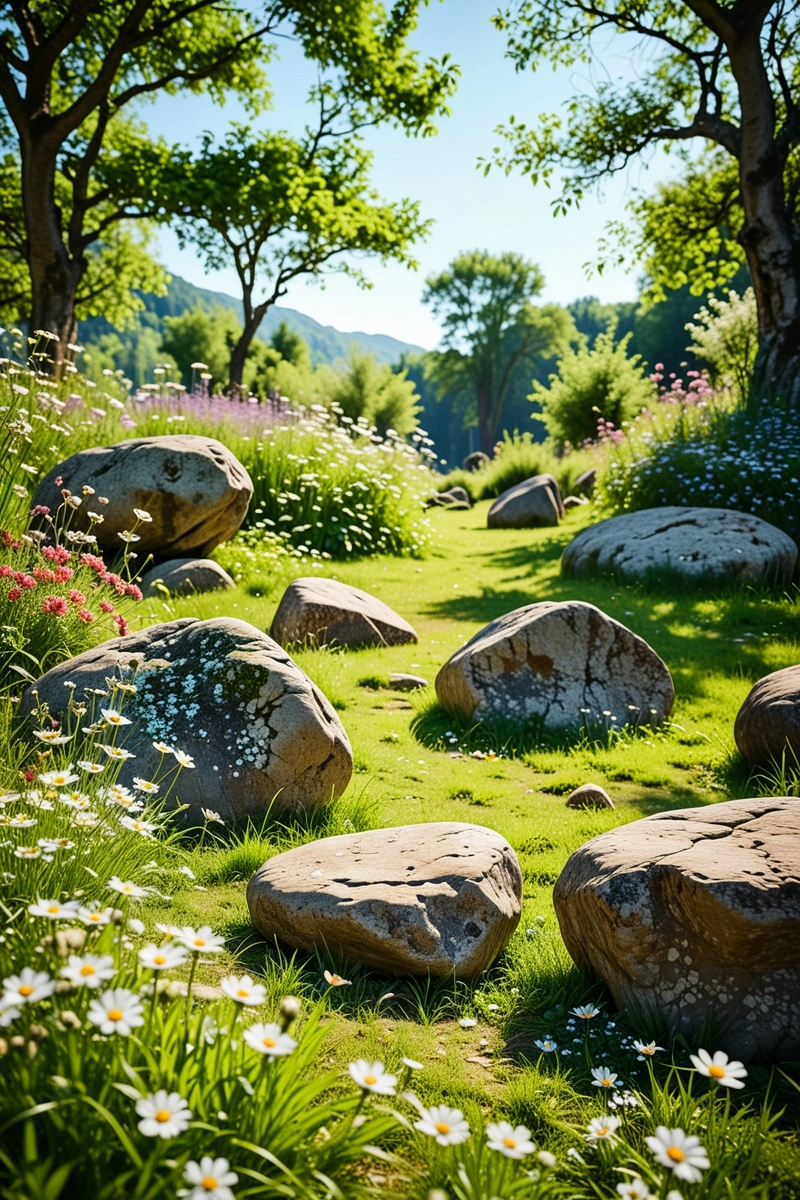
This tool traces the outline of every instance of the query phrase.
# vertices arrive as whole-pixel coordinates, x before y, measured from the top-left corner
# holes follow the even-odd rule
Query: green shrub
[[[537,474],[550,473],[556,478],[563,495],[569,494],[577,477],[598,461],[596,451],[588,450],[572,451],[558,457],[551,442],[536,442],[530,433],[505,433],[492,460],[478,471],[454,470],[437,482],[437,490],[441,492],[458,485],[464,487],[473,501],[495,498],[507,489]]]
[[[578,446],[597,437],[599,420],[618,428],[656,399],[656,385],[646,377],[639,355],[628,356],[631,333],[615,343],[613,329],[598,335],[591,350],[586,340],[578,349],[570,349],[559,362],[557,373],[550,376],[549,387],[535,381],[530,400],[540,403],[542,411],[541,419],[554,443]]]
[[[727,301],[709,295],[707,302],[694,317],[697,324],[690,323],[684,326],[693,339],[687,349],[708,363],[713,381],[717,385],[734,389],[741,402],[748,398],[754,365],[758,349],[758,322],[755,296],[752,286],[741,296],[730,290]]]

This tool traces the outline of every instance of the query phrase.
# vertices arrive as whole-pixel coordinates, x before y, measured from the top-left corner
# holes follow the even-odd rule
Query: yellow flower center
[[[162,1109],[156,1112],[155,1117],[156,1121],[160,1123],[165,1123],[169,1121],[172,1115],[169,1110]]]
[[[24,997],[30,996],[34,990],[32,986],[25,984],[27,985],[21,985],[18,990],[20,995]]]
[[[507,1148],[511,1149],[516,1148],[516,1141],[512,1138],[508,1137],[503,1139],[503,1143]]]
[[[724,1068],[717,1065],[711,1065],[708,1069],[709,1076],[710,1076],[716,1079],[720,1079],[724,1077],[726,1072]]]
[[[597,1136],[604,1137],[609,1133],[609,1127],[602,1127],[597,1130]]]
[[[205,939],[199,938],[195,938],[193,941],[193,945],[201,947],[206,945]]]
[[[671,1146],[667,1148],[667,1156],[673,1161],[679,1163],[685,1161],[685,1154],[678,1146]]]
[[[647,1047],[642,1047],[642,1054],[652,1056],[655,1052],[653,1048]]]
[[[247,989],[239,988],[236,993],[237,996],[243,998],[248,997],[250,993]]]
[[[377,1077],[373,1075],[368,1075],[364,1077],[365,1084],[371,1086],[377,1083]]]
[[[90,964],[84,964],[79,971],[82,976],[93,976],[96,972],[95,967]]]
[[[117,1008],[112,1008],[114,1009],[109,1010],[107,1014],[108,1018],[113,1021],[119,1021],[123,1018],[123,1014],[121,1010]]]
[[[601,1086],[606,1087],[612,1086],[611,1085],[611,1080],[609,1079],[605,1079],[601,1080]]]
[[[268,1048],[274,1048],[277,1044],[275,1039],[266,1036],[263,1040],[263,1045]]]
[[[435,1127],[438,1133],[445,1135],[450,1132],[450,1126],[443,1122],[439,1122],[441,1123],[437,1123]]]
[[[210,1192],[216,1189],[218,1185],[217,1181],[214,1177],[209,1175],[203,1178],[201,1185],[204,1189]]]
[[[156,955],[153,959],[154,965],[163,965],[167,962],[165,956],[161,955]]]
[[[93,922],[97,922],[101,919],[99,914],[94,913],[89,916],[89,920]]]
[[[60,911],[60,905],[51,905],[47,908],[48,913],[56,913]]]

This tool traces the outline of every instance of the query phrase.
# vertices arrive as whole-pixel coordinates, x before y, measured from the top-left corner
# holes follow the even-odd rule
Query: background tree
[[[532,127],[512,119],[502,131],[510,148],[497,152],[494,160],[546,181],[557,167],[567,172],[555,211],[564,211],[604,178],[624,169],[633,158],[662,143],[682,143],[696,139],[730,165],[714,177],[715,202],[747,258],[757,301],[760,347],[756,373],[758,387],[800,400],[800,229],[798,225],[797,161],[800,150],[800,60],[797,49],[798,7],[787,0],[659,0],[655,4],[632,0],[515,0],[493,20],[508,36],[508,51],[518,68],[608,61],[609,34],[621,34],[634,76],[615,82],[601,71],[593,91],[570,99],[565,117],[542,118]]]
[[[405,370],[397,373],[387,364],[379,364],[372,355],[358,351],[354,347],[346,370],[335,374],[327,403],[339,406],[347,417],[353,420],[363,417],[376,426],[379,434],[383,437],[390,428],[404,436],[412,432],[418,425],[419,399],[413,382],[408,379]]]
[[[428,277],[423,298],[443,324],[443,351],[428,356],[428,373],[440,392],[461,396],[468,422],[473,413],[478,424],[480,448],[490,455],[501,427],[505,401],[516,372],[528,371],[528,388],[532,363],[563,352],[575,330],[568,312],[556,304],[536,307],[530,301],[540,293],[545,281],[539,267],[512,251],[496,257],[483,250],[459,255],[441,275]]]
[[[133,153],[109,154],[109,145],[127,107],[161,92],[208,91],[219,101],[233,91],[253,113],[264,107],[269,98],[265,70],[273,50],[270,34],[294,35],[323,70],[336,75],[340,88],[368,119],[390,119],[412,132],[431,132],[431,116],[444,110],[456,72],[446,60],[421,64],[406,43],[415,23],[420,0],[397,0],[388,11],[376,0],[267,0],[252,9],[233,0],[51,0],[44,5],[26,0],[0,0],[0,96],[20,158],[24,253],[30,274],[32,327],[51,330],[65,343],[74,336],[76,294],[87,265],[87,246],[108,235],[116,221],[171,212],[170,197],[159,194],[158,175],[141,171]],[[138,138],[145,162],[153,157],[145,129],[139,126]],[[59,176],[69,184],[69,203],[65,208],[58,194]]]
[[[415,265],[408,246],[427,233],[430,224],[420,220],[418,203],[405,200],[392,205],[381,200],[368,182],[372,156],[355,137],[337,132],[345,104],[326,87],[319,90],[319,123],[299,141],[283,133],[256,134],[245,126],[235,124],[217,147],[206,134],[199,154],[178,169],[183,181],[175,188],[182,198],[176,229],[181,245],[194,244],[200,251],[209,270],[233,265],[240,283],[245,323],[230,356],[229,381],[233,391],[242,384],[247,353],[268,309],[287,292],[289,282],[301,275],[318,276],[331,269],[332,260],[359,253]],[[350,261],[339,261],[334,268],[352,275],[363,287],[370,284]]]

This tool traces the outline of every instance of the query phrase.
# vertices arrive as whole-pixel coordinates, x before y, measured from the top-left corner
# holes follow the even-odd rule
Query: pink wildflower
[[[79,609],[78,615],[81,621],[88,623],[92,622],[94,619],[94,614],[88,609],[83,607]]]
[[[71,589],[68,594],[68,598],[72,603],[80,606],[84,604],[86,598],[84,594],[77,589]]]
[[[20,587],[12,587],[7,594],[9,600],[13,602],[17,600],[21,597],[22,593]]]
[[[63,616],[67,614],[68,608],[65,598],[54,596],[49,596],[44,599],[42,607],[45,613],[57,616]]]
[[[70,559],[71,555],[70,551],[66,548],[57,544],[56,546],[46,546],[42,548],[42,555],[53,563],[60,564],[66,563]]]

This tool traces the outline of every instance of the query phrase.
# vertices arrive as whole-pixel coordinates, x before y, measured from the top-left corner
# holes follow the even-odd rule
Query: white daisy
[[[370,1062],[363,1058],[349,1064],[349,1072],[355,1083],[364,1090],[380,1095],[391,1096],[395,1094],[396,1076],[385,1071],[384,1065],[381,1061]]]
[[[67,838],[39,838],[38,845],[44,850],[50,852],[74,848],[75,843]]]
[[[172,754],[173,752],[172,747],[161,741],[153,741],[153,746],[156,751],[163,755]]]
[[[21,859],[36,859],[42,856],[42,848],[39,846],[19,846],[14,851],[14,856]]]
[[[108,924],[112,920],[114,911],[111,907],[102,908],[98,902],[94,902],[86,906],[80,907],[77,912],[77,918],[87,925],[101,927]]]
[[[113,959],[108,955],[95,955],[90,953],[82,956],[70,955],[68,961],[68,965],[62,968],[60,973],[61,977],[68,980],[74,987],[85,986],[92,988],[98,987],[112,978],[116,971]]]
[[[137,519],[141,522],[147,523],[152,522],[153,518],[149,512],[145,510],[134,508],[133,512]]]
[[[520,1159],[536,1151],[536,1147],[532,1140],[530,1131],[523,1125],[515,1127],[507,1122],[489,1123],[486,1128],[488,1148],[497,1151],[510,1159]]]
[[[72,772],[71,763],[62,769],[41,773],[38,778],[40,783],[47,787],[64,787],[78,779],[78,776]]]
[[[2,823],[9,827],[24,828],[30,828],[35,826],[38,822],[37,818],[28,817],[26,813],[18,813],[11,817],[4,819]]]
[[[238,977],[233,975],[221,978],[219,985],[228,997],[245,1006],[256,1006],[264,1003],[266,999],[266,988],[261,984],[256,984],[248,974]]]
[[[544,1053],[550,1053],[557,1050],[557,1045],[551,1038],[547,1038],[535,1041],[535,1045]]]
[[[52,920],[63,919],[71,919],[77,915],[80,902],[72,900],[63,903],[57,900],[46,900],[38,899],[36,903],[28,906],[29,915],[44,917]]]
[[[591,1070],[592,1080],[593,1086],[609,1089],[614,1087],[619,1077],[617,1074],[610,1072],[607,1067],[598,1067]]]
[[[653,1057],[657,1052],[664,1051],[665,1048],[657,1045],[654,1040],[646,1044],[640,1041],[634,1040],[634,1047],[642,1058],[647,1057]]]
[[[324,975],[325,980],[330,987],[352,986],[351,981],[347,980],[335,973],[325,970]]]
[[[3,979],[3,999],[5,1003],[11,1002],[15,1004],[24,1003],[31,1004],[36,1003],[51,996],[56,988],[56,982],[45,972],[38,972],[29,967],[25,967],[18,975],[12,975]]]
[[[188,754],[179,750],[173,749],[172,753],[180,766],[184,768],[194,768],[195,764],[194,759]]]
[[[168,1092],[162,1089],[139,1100],[136,1105],[136,1113],[143,1119],[138,1122],[138,1127],[142,1135],[167,1139],[178,1135],[187,1129],[192,1115],[183,1098],[176,1092]]]
[[[634,1178],[628,1182],[618,1184],[616,1189],[619,1195],[627,1200],[650,1200],[652,1195],[647,1184],[639,1178]]]
[[[570,1011],[574,1016],[589,1021],[600,1013],[600,1008],[592,1004],[586,1005],[578,1006]]]
[[[168,931],[190,951],[196,953],[215,953],[222,950],[226,940],[219,935],[214,934],[209,926],[204,926],[196,930],[190,926],[180,928],[172,926]]]
[[[172,943],[163,945],[159,947],[153,944],[147,946],[139,951],[138,960],[142,967],[156,971],[172,969],[182,965],[186,960],[187,955],[183,946]]]
[[[131,720],[112,708],[101,709],[101,715],[107,724],[116,727],[128,726],[132,724]]]
[[[702,1177],[702,1172],[711,1165],[705,1150],[695,1135],[688,1135],[680,1128],[670,1129],[664,1126],[658,1126],[655,1135],[646,1137],[646,1144],[660,1164],[671,1169],[677,1178],[689,1183],[699,1182]]]
[[[224,825],[225,823],[221,815],[213,810],[206,808],[201,808],[202,814],[206,823],[219,823]]]
[[[152,837],[153,833],[159,828],[158,824],[144,820],[144,819],[126,814],[120,817],[120,825],[145,836]]]
[[[160,789],[159,785],[153,782],[134,776],[133,781],[134,788],[148,795],[154,795],[158,793]]]
[[[0,1028],[6,1028],[21,1016],[22,1010],[14,1005],[13,998],[0,996]]]
[[[113,876],[109,881],[107,885],[108,888],[131,898],[138,899],[146,897],[149,893],[151,889],[141,887],[129,881],[121,881],[117,876]]]
[[[250,1026],[243,1035],[245,1042],[252,1048],[267,1057],[269,1061],[289,1054],[297,1047],[297,1042],[287,1034],[283,1032],[278,1024],[272,1023],[268,1024],[258,1023]]]
[[[58,745],[65,744],[71,740],[71,736],[63,735],[59,729],[53,730],[34,730],[32,735],[49,745]]]
[[[743,1079],[747,1077],[747,1071],[740,1061],[730,1060],[725,1052],[717,1051],[712,1057],[705,1049],[700,1049],[697,1055],[690,1055],[691,1060],[698,1072],[712,1079],[717,1085],[737,1089],[744,1087]]]
[[[98,743],[98,748],[102,749],[107,755],[109,759],[123,761],[130,759],[136,756],[123,747]]]
[[[142,1004],[137,995],[129,989],[120,988],[110,990],[91,1000],[87,1014],[87,1018],[91,1024],[98,1026],[101,1033],[106,1035],[117,1034],[128,1037],[132,1029],[144,1025],[144,1018]]]
[[[620,1118],[612,1115],[594,1118],[587,1125],[586,1141],[591,1145],[596,1145],[603,1140],[611,1142],[615,1140],[615,1134],[621,1123]]]
[[[103,763],[97,763],[90,760],[79,760],[78,765],[81,769],[90,774],[99,774],[104,770],[107,764]]]
[[[209,1156],[203,1156],[199,1162],[192,1160],[187,1162],[184,1173],[184,1180],[193,1185],[191,1191],[185,1193],[187,1200],[235,1200],[230,1186],[238,1182],[238,1175],[229,1169],[229,1161],[224,1158],[213,1159]]]
[[[470,1135],[470,1130],[461,1110],[451,1108],[445,1105],[438,1105],[426,1110],[420,1106],[421,1118],[414,1123],[414,1127],[425,1134],[434,1138],[438,1144],[444,1146],[460,1144],[468,1139]]]

